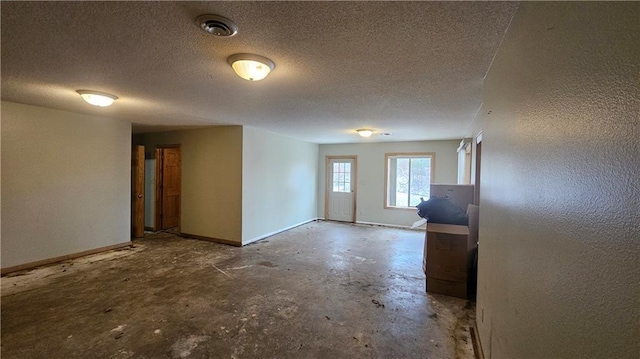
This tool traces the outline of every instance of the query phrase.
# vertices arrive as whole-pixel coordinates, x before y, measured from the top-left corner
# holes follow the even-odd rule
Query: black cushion
[[[418,215],[423,218],[427,219],[429,223],[436,223],[460,225],[468,225],[468,217],[465,211],[457,206],[450,197],[446,196],[438,197],[440,196],[431,196],[427,201],[423,201],[417,206],[418,210]]]

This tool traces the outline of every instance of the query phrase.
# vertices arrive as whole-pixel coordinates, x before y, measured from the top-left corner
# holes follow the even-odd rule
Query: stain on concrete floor
[[[425,293],[422,260],[424,232],[380,227],[324,222],[314,222],[241,248],[181,238],[165,233],[153,234],[135,242],[135,248],[86,257],[2,278],[2,311],[1,354],[4,358],[354,358],[474,358],[468,327],[473,320],[474,308],[465,300]]]

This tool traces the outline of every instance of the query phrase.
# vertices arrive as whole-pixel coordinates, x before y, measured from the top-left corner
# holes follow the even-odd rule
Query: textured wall
[[[435,152],[435,183],[448,183],[455,184],[457,179],[457,150],[460,140],[446,141],[387,142],[380,143],[325,145],[320,145],[318,164],[318,217],[324,218],[325,206],[325,190],[326,156],[357,155],[357,187],[356,218],[357,222],[363,222],[409,226],[415,221],[419,219],[415,210],[395,209],[384,209],[384,199],[385,195],[384,182],[385,153],[400,152]]]
[[[318,145],[286,137],[250,127],[243,127],[243,156],[242,231],[243,245],[265,236],[316,218],[317,169],[318,153]]]
[[[228,240],[241,243],[242,206],[242,126],[222,126],[201,129],[144,134],[135,136],[135,142],[146,146],[147,158],[152,158],[156,145],[181,144],[182,168],[181,229],[183,233]]]
[[[131,125],[126,122],[104,118],[7,102],[2,102],[2,233],[2,267],[4,268],[126,242],[130,241],[130,191]]]
[[[521,3],[486,79],[481,125],[483,132],[482,182],[480,217],[478,324],[486,358],[636,358],[640,349],[640,316],[639,143],[640,3],[552,3]]]

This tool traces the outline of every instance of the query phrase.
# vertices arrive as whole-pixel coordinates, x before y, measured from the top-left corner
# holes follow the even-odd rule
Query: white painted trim
[[[356,224],[368,225],[395,228],[407,229],[411,230],[411,226],[398,225],[392,224],[388,224],[372,222],[357,221]],[[417,228],[413,230],[421,230],[421,226]]]
[[[459,152],[464,149],[465,151],[472,143],[473,139],[471,138],[463,138],[460,143],[456,151],[457,152]]]
[[[354,224],[360,225],[377,226],[393,228],[407,229],[411,230],[411,226],[398,225],[392,224],[388,224],[373,222],[358,221]],[[343,223],[347,223],[348,224],[350,222],[343,222],[337,221],[327,220],[324,218],[317,218],[317,220],[329,222]],[[412,230],[424,230],[425,226],[424,225]]]
[[[255,242],[259,240],[264,239],[283,232],[294,228],[314,221],[319,220],[319,218],[317,217],[299,223],[285,228],[268,233],[254,238],[247,241],[242,241],[242,246]]]

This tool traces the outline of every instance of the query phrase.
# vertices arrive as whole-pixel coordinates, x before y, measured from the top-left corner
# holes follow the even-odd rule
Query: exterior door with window
[[[355,158],[329,158],[328,165],[328,181],[327,185],[328,199],[326,204],[327,208],[327,220],[354,222],[355,194]]]

